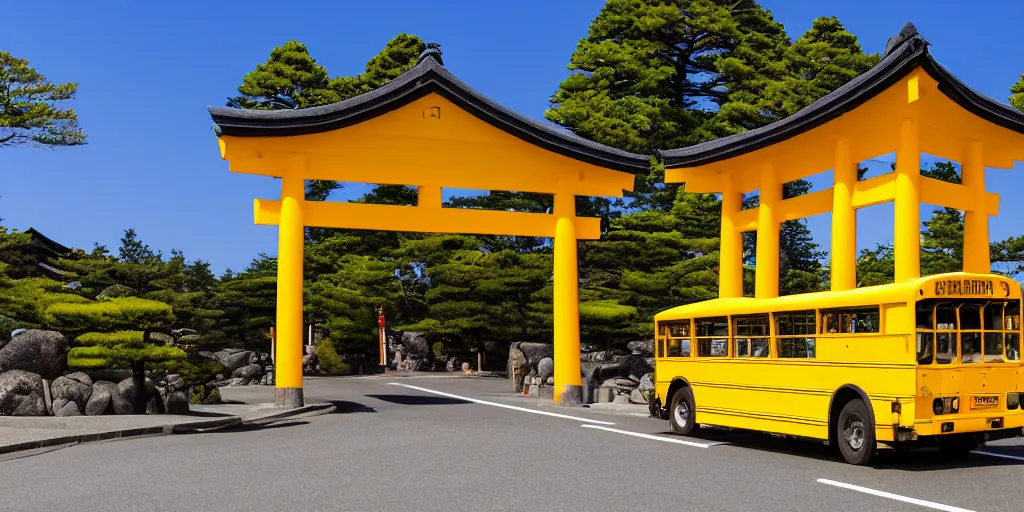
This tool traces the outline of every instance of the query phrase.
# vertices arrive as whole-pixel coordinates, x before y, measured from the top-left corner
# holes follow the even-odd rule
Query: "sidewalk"
[[[0,417],[0,460],[10,454],[25,455],[29,452],[40,452],[83,443],[133,437],[205,432],[224,429],[265,425],[270,423],[328,413],[336,408],[330,404],[309,404],[299,409],[279,409],[271,403],[242,403],[235,398],[232,403],[220,404],[190,405],[190,415],[117,415],[62,417]]]

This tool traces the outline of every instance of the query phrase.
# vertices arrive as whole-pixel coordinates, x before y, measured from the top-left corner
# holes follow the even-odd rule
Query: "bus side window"
[[[688,320],[669,325],[667,357],[690,357],[690,323]]]
[[[734,357],[769,357],[769,328],[770,322],[768,314],[733,318],[733,323]]]
[[[830,310],[822,313],[822,333],[880,333],[880,316],[878,307],[857,307]]]
[[[815,320],[817,315],[812,311],[806,312],[788,312],[775,314],[778,358],[814,358],[816,354],[815,345],[816,325]]]
[[[729,325],[726,317],[695,319],[695,332],[698,344],[697,351],[697,357],[723,357],[728,355],[729,332]]]

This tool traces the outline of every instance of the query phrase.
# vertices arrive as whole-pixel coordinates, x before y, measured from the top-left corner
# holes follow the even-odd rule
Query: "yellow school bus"
[[[949,273],[893,284],[864,287],[846,291],[801,294],[769,299],[743,298],[716,299],[668,309],[654,315],[656,338],[655,393],[650,402],[651,414],[668,419],[674,431],[687,436],[701,425],[750,430],[822,440],[838,448],[849,464],[870,464],[879,442],[896,448],[930,444],[952,455],[964,455],[986,440],[1022,435],[1024,412],[1018,392],[1024,391],[1021,360],[1021,287],[1015,280],[988,274]]]

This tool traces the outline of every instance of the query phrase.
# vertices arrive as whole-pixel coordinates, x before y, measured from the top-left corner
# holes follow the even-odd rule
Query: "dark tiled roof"
[[[50,239],[33,228],[30,228],[24,232],[32,237],[31,245],[38,247],[56,256],[65,256],[72,252],[69,248]]]
[[[1013,131],[1024,133],[1024,114],[1010,106],[971,89],[937,62],[928,51],[928,44],[909,22],[899,34],[888,41],[885,56],[876,66],[791,116],[762,127],[726,137],[683,148],[657,151],[657,156],[668,167],[693,167],[731,158],[769,146],[803,133],[834,119],[864,103],[898,82],[919,66],[938,82],[938,89],[966,110],[983,119]]]
[[[250,136],[285,136],[318,133],[353,125],[399,108],[430,93],[437,93],[484,121],[525,141],[564,156],[603,167],[628,172],[648,172],[650,165],[649,156],[626,152],[587,140],[568,131],[556,128],[521,115],[500,105],[467,85],[444,68],[437,48],[429,48],[420,58],[418,64],[392,81],[374,90],[340,102],[311,108],[278,110],[251,110],[217,107],[208,108],[220,135],[243,137]]]

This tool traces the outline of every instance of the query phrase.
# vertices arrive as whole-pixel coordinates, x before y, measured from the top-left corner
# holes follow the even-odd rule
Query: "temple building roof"
[[[878,96],[898,83],[920,67],[936,84],[937,89],[961,108],[988,122],[1011,131],[1024,134],[1024,114],[1009,105],[975,91],[962,82],[935,60],[928,50],[929,43],[920,35],[912,23],[907,23],[899,34],[888,41],[884,57],[877,65],[834,91],[809,105],[793,115],[759,128],[688,147],[657,151],[657,156],[669,167],[697,167],[744,155],[798,136],[833,120]]]
[[[437,93],[481,120],[529,143],[564,156],[605,168],[633,173],[649,171],[651,157],[623,151],[582,138],[567,130],[557,128],[519,114],[501,105],[462,82],[444,67],[438,48],[431,47],[423,53],[415,66],[388,83],[372,91],[336,103],[303,109],[257,110],[217,107],[209,108],[218,135],[237,137],[278,137],[321,133],[357,124],[400,108],[431,93]]]

